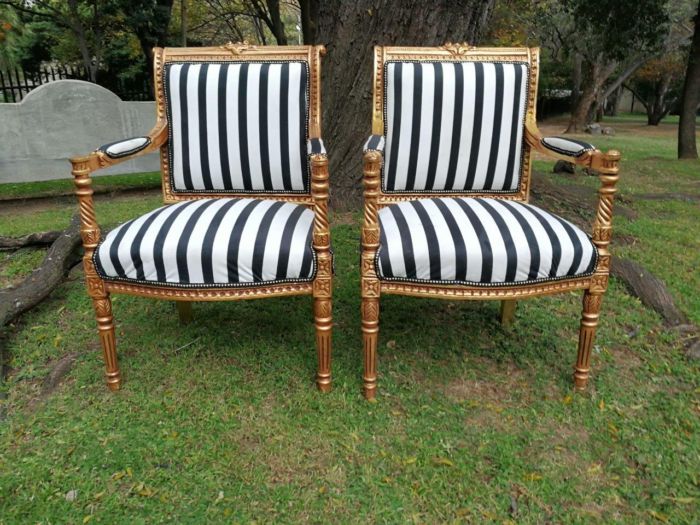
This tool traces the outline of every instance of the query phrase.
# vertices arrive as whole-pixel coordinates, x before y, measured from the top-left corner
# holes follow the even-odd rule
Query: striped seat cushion
[[[388,61],[385,73],[385,119],[386,152],[381,184],[385,192],[467,191],[513,192],[518,190],[522,165],[523,135],[527,101],[528,67],[525,63],[463,62],[398,62]]]
[[[590,274],[594,271],[597,261],[597,251],[589,237],[573,224],[531,205],[498,199],[476,198],[435,198],[402,202],[384,207],[379,212],[381,236],[377,260],[377,273],[381,279],[410,281],[451,283],[484,286],[493,286],[561,279]]]
[[[315,272],[315,258],[312,248],[313,211],[305,206],[279,201],[242,198],[238,199],[206,199],[183,202],[160,208],[128,222],[109,232],[94,254],[94,261],[99,274],[105,279],[134,281],[142,283],[186,287],[219,287],[252,285],[256,283],[264,283],[311,280]]]
[[[174,192],[247,192],[307,193],[309,189],[308,163],[306,153],[308,133],[308,66],[307,62],[253,63],[175,63],[167,63],[163,77],[169,127],[170,182]]]

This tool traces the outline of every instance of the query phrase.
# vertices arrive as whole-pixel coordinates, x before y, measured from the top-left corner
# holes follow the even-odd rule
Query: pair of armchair
[[[107,385],[114,390],[120,388],[110,293],[124,293],[176,301],[183,322],[191,318],[190,301],[230,300],[304,294],[313,295],[318,363],[316,382],[321,391],[331,388],[332,260],[328,214],[328,162],[320,127],[320,56],[326,52],[322,46],[255,47],[243,43],[216,47],[155,50],[157,124],[148,136],[112,143],[72,162],[80,209],[87,291],[93,302],[106,364]],[[583,142],[540,135],[534,122],[539,50],[526,48],[484,48],[447,44],[438,48],[376,47],[374,59],[372,134],[363,147],[365,207],[361,238],[361,306],[364,353],[364,395],[375,398],[380,295],[395,294],[462,299],[500,299],[502,322],[511,323],[517,299],[580,289],[585,291],[575,375],[575,387],[584,388],[588,379],[590,352],[609,272],[612,204],[620,155],[615,151],[604,153]],[[90,173],[138,155],[160,150],[165,206],[119,226],[102,239],[93,206]],[[599,173],[602,183],[592,239],[571,223],[528,203],[532,151],[591,168]]]

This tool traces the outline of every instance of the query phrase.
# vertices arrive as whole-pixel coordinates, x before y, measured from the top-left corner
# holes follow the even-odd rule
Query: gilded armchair
[[[175,301],[183,323],[191,318],[191,301],[218,301],[312,294],[318,358],[317,383],[319,390],[330,391],[332,259],[328,215],[328,162],[321,137],[320,114],[320,57],[325,51],[322,46],[257,47],[246,44],[229,44],[221,47],[156,49],[154,55],[157,121],[149,135],[105,145],[88,155],[71,159],[80,212],[87,291],[93,303],[105,360],[107,384],[114,391],[122,385],[117,359],[111,293],[122,293]],[[90,173],[146,153],[160,151],[164,206],[115,228],[102,239],[94,209]]]
[[[518,299],[583,289],[583,308],[574,378],[576,388],[585,388],[589,375],[590,353],[609,273],[612,207],[620,155],[617,151],[602,152],[584,142],[558,137],[542,137],[537,128],[535,113],[539,52],[538,48],[484,48],[447,44],[438,48],[376,47],[374,59],[372,134],[363,147],[365,201],[361,243],[361,308],[364,354],[363,389],[366,398],[375,398],[377,381],[377,343],[381,294],[393,294],[450,299],[501,300],[501,322],[511,323]],[[532,151],[590,168],[598,173],[602,184],[591,237],[566,220],[528,204]]]

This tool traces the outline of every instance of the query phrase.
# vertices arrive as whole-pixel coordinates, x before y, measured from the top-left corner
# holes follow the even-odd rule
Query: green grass
[[[397,297],[383,298],[380,343],[380,390],[377,404],[361,399],[358,249],[359,214],[333,216],[337,274],[334,293],[334,391],[324,396],[314,390],[315,353],[310,297],[194,305],[195,322],[181,327],[173,303],[123,296],[115,297],[118,349],[126,382],[119,394],[108,393],[102,382],[102,364],[92,310],[77,271],[47,301],[23,317],[5,338],[12,371],[4,387],[6,420],[0,422],[0,523],[193,523],[203,522],[555,523],[697,523],[700,498],[700,389],[698,364],[685,358],[679,337],[613,280],[606,297],[593,360],[594,378],[587,394],[573,394],[570,377],[577,339],[580,293],[519,302],[515,326],[507,331],[499,326],[497,302],[456,302]],[[666,281],[688,315],[697,320],[698,239],[692,227],[700,219],[697,202],[640,200],[633,196],[653,192],[697,191],[698,174],[669,159],[652,170],[644,156],[664,156],[671,139],[660,134],[652,149],[629,140],[624,151],[622,131],[608,141],[627,156],[619,188],[639,217],[635,220],[616,220],[617,232],[635,236],[639,242],[615,250],[646,264]],[[98,215],[113,224],[159,204],[157,195],[103,201]],[[77,351],[77,362],[62,386],[47,399],[40,395],[41,383],[57,359]],[[14,210],[18,222],[6,223],[6,211],[0,211],[1,234],[33,231],[39,212]],[[60,203],[40,220],[67,221],[73,210]],[[5,276],[30,265],[0,261]],[[68,491],[78,491],[74,501],[66,501]],[[571,184],[573,179],[556,176],[561,183]],[[596,182],[579,176],[574,183]]]
[[[27,183],[6,183],[0,184],[0,201],[16,199],[43,197],[51,197],[61,195],[72,195],[75,189],[71,178]],[[97,176],[93,178],[93,189],[97,192],[103,192],[118,191],[126,189],[147,189],[160,187],[161,176],[159,172],[148,172],[133,174]],[[70,176],[69,168],[67,168],[66,175]]]

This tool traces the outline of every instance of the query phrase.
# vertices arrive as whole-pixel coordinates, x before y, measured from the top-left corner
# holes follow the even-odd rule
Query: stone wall
[[[155,102],[131,102],[123,101],[111,91],[92,83],[76,80],[62,80],[45,84],[32,91],[19,103],[0,103],[0,183],[36,181],[71,177],[69,157],[89,153],[101,145],[123,139],[146,134],[156,124]],[[98,175],[155,171],[159,170],[159,156],[155,153],[97,172]]]

